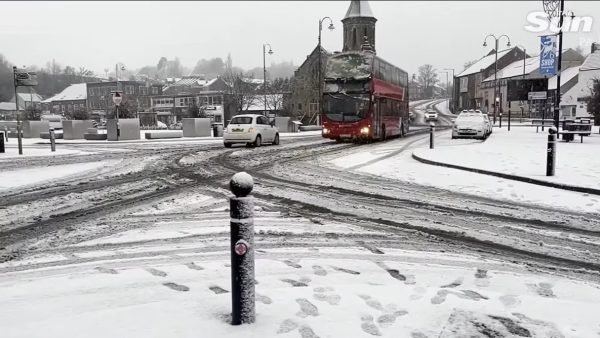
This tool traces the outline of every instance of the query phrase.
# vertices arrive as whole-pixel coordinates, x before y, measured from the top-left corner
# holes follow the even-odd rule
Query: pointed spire
[[[375,18],[368,3],[368,1],[351,1],[351,3],[344,18],[345,19],[352,17],[371,17]]]

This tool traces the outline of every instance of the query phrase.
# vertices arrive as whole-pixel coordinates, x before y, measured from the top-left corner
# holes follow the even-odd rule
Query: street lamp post
[[[497,105],[500,101],[498,95],[497,77],[497,73],[498,49],[499,41],[502,37],[506,37],[508,41],[507,43],[507,47],[511,46],[510,42],[510,38],[506,35],[501,35],[500,37],[496,38],[496,36],[492,34],[489,34],[485,37],[483,45],[485,48],[487,45],[487,41],[486,43],[488,37],[492,37],[495,41],[495,61],[494,65],[495,69],[494,74],[494,101],[495,103],[494,108],[493,123],[495,124],[496,121]]]
[[[527,56],[526,51],[526,47],[523,47],[525,46],[519,44],[514,47],[519,47],[523,49],[523,67],[522,78],[524,81],[526,74],[526,60]],[[522,120],[523,113],[524,111],[524,107],[523,102],[520,103],[521,114],[520,123]],[[510,129],[510,120],[509,122],[509,131]],[[510,115],[510,110],[509,113]]]
[[[448,71],[452,71],[453,84],[451,97],[453,104],[453,109],[455,112],[455,108],[454,91],[455,93],[454,86],[455,78],[454,74],[455,70],[452,68],[444,68],[444,70]],[[450,102],[448,102],[448,110],[450,106]]]
[[[331,31],[335,29],[332,19],[327,16],[319,20],[318,48],[319,57],[318,60],[318,85],[319,105],[318,112],[319,116],[318,121],[318,125],[322,124],[321,123],[322,109],[322,64],[321,38],[323,22],[327,19],[330,23],[328,29]]]
[[[446,95],[448,98],[449,94],[449,72],[445,70],[444,71],[440,71],[440,73],[445,73],[446,75]],[[449,99],[447,105],[449,111]]]
[[[263,44],[263,92],[264,98],[263,96],[264,104],[264,113],[266,116],[267,112],[267,93],[266,82],[267,84],[266,75],[266,46],[270,47],[269,48],[268,52],[270,56],[271,55],[273,54],[272,48],[270,44],[266,43],[267,44]]]

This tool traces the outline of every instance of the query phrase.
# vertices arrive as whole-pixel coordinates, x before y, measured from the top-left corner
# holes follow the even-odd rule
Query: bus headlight
[[[322,131],[323,134],[328,134],[330,132],[329,129],[325,128],[323,128]]]
[[[362,134],[368,134],[370,129],[368,128],[370,127],[363,127],[363,129],[362,127],[360,131],[361,133]]]

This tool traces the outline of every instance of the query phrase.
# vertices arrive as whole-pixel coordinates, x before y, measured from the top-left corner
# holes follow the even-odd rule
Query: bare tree
[[[246,111],[257,102],[256,91],[255,85],[247,81],[247,79],[242,72],[236,71],[230,69],[225,72],[223,79],[227,84],[227,88],[226,92],[231,98],[234,103],[236,112]]]
[[[436,69],[430,64],[426,64],[419,67],[418,71],[417,82],[422,86],[424,94],[426,98],[432,98],[434,94],[434,89],[435,85],[439,82]]]

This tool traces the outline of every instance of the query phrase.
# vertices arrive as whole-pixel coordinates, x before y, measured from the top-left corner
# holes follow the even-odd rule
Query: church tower
[[[343,38],[343,51],[360,51],[366,36],[366,40],[371,46],[374,53],[375,51],[375,25],[377,20],[373,15],[369,5],[367,1],[351,1],[350,7],[349,7],[345,16],[342,20],[344,33]]]

